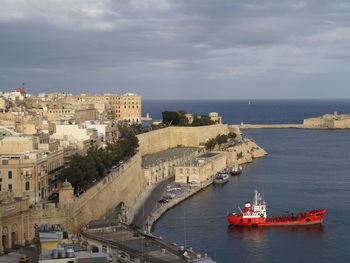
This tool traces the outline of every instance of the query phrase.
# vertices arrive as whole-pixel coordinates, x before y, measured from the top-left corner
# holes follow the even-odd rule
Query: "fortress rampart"
[[[205,126],[195,127],[177,127],[173,126],[138,135],[139,142],[140,146],[140,151],[142,155],[150,154],[164,150],[169,148],[173,148],[179,146],[193,147],[197,147],[204,144],[208,139],[215,137],[219,134],[228,134],[230,131],[228,125],[222,124]]]

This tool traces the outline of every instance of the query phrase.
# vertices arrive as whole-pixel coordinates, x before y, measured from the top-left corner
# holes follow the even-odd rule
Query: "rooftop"
[[[148,167],[159,162],[166,161],[167,161],[173,158],[177,158],[185,155],[190,154],[202,148],[192,147],[180,147],[178,148],[173,148],[165,150],[149,155],[144,156],[142,166],[144,167]]]
[[[198,155],[198,158],[210,158],[215,156],[219,154],[220,153],[208,152],[203,154],[202,153],[199,157]]]

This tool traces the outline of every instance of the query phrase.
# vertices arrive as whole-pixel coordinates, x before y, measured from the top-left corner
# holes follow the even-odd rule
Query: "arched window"
[[[25,185],[25,190],[28,191],[30,190],[30,182],[26,182]]]

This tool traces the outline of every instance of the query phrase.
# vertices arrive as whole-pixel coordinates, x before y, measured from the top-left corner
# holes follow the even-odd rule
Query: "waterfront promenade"
[[[203,189],[207,187],[213,183],[213,179],[207,181],[200,184],[194,185],[189,185],[185,184],[179,185],[174,183],[169,187],[171,188],[179,186],[180,190],[176,190],[177,194],[175,198],[169,199],[168,203],[159,203],[155,206],[153,210],[138,226],[144,229],[149,232],[151,232],[154,223],[165,213],[170,209]],[[166,189],[164,189],[164,194],[166,193]],[[150,201],[152,200],[147,200],[146,203]]]

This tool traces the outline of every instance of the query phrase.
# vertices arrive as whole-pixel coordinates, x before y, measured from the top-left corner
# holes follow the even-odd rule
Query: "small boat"
[[[323,222],[323,219],[326,213],[325,209],[316,210],[312,210],[302,213],[295,215],[292,213],[286,216],[271,217],[267,217],[266,204],[261,195],[256,189],[253,204],[246,202],[245,205],[244,210],[239,213],[229,213],[227,216],[228,223],[231,225],[250,226],[254,227],[263,226],[295,226],[308,225],[319,224]]]
[[[213,181],[216,184],[224,184],[228,182],[229,180],[229,174],[224,172],[218,172],[215,176],[215,177]]]
[[[240,165],[237,165],[233,166],[230,172],[231,175],[238,175],[242,173],[243,167]]]

